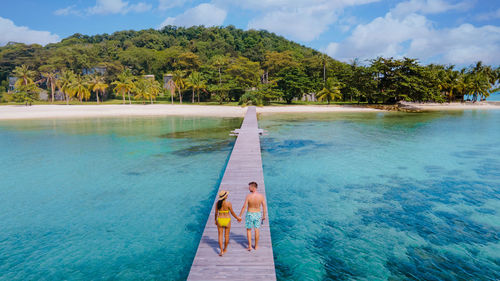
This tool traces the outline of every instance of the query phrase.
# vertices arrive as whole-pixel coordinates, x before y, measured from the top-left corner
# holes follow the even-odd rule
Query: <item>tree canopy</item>
[[[169,74],[172,78],[170,90],[153,95],[168,94],[168,98],[180,100],[191,90],[191,102],[196,91],[197,100],[238,101],[245,93],[254,92],[244,98],[267,104],[275,99],[290,103],[308,93],[326,94],[322,100],[336,100],[375,103],[392,103],[400,101],[431,101],[440,102],[461,100],[470,95],[473,100],[483,99],[497,89],[500,73],[499,68],[485,65],[480,62],[467,68],[457,69],[450,65],[423,65],[416,59],[377,58],[361,65],[357,60],[349,64],[338,61],[311,48],[306,47],[269,32],[252,30],[244,31],[233,26],[221,27],[184,27],[166,26],[160,30],[120,31],[111,34],[89,35],[75,34],[59,42],[45,46],[10,43],[0,48],[0,92],[7,90],[8,77],[18,77],[24,81],[31,78],[30,89],[17,88],[17,92],[30,93],[30,100],[38,88],[46,89],[53,98],[56,88],[63,93],[67,100],[76,97],[80,100],[98,100],[113,96],[131,101],[131,94],[136,99],[137,89],[158,89],[155,83],[154,87],[141,80],[144,75],[154,75],[156,81],[162,85],[164,75]],[[97,71],[101,76],[97,78],[84,77]],[[152,101],[150,94],[140,96]],[[75,83],[79,85],[79,90],[74,88]],[[30,75],[21,76],[21,71]],[[332,88],[333,80],[338,85]]]

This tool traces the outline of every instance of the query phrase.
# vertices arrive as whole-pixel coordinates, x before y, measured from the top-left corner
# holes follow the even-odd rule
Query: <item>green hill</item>
[[[163,91],[160,87],[165,74],[172,74],[175,81],[175,99],[181,100],[182,95],[189,95],[193,102],[195,94],[201,100],[234,101],[260,103],[283,100],[289,103],[310,93],[316,93],[316,97],[329,102],[333,100],[393,103],[401,100],[414,101],[451,101],[461,99],[466,95],[473,95],[476,100],[488,96],[499,79],[500,70],[478,63],[474,66],[459,71],[452,67],[434,64],[423,66],[415,59],[378,58],[370,61],[370,65],[359,65],[356,60],[350,64],[340,62],[311,48],[296,43],[270,32],[238,29],[233,26],[221,27],[181,27],[167,26],[160,30],[122,31],[91,36],[75,34],[57,43],[45,46],[10,43],[0,48],[0,93],[7,89],[9,76],[22,77],[24,82],[31,81],[37,85],[18,85],[15,91],[5,96],[4,101],[26,101],[26,96],[35,97],[40,88],[61,88],[57,81],[66,74],[67,89],[64,93],[66,99],[76,98],[80,100],[95,99],[98,91],[105,98],[124,95],[124,91],[133,95],[138,99],[153,101]],[[90,89],[91,80],[110,86],[97,91]],[[117,81],[125,85],[129,79],[129,89],[121,92],[116,87]],[[156,82],[143,82],[145,74],[153,74]],[[88,75],[99,71],[103,76],[93,78]],[[78,94],[73,94],[72,89],[78,89]],[[50,82],[51,73],[55,78]]]

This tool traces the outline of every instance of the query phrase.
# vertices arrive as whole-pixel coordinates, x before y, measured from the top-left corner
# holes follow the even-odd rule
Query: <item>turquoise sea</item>
[[[82,120],[0,121],[0,275],[0,280],[182,280],[186,278],[223,170],[234,141],[227,133],[241,124],[241,119],[170,117],[166,118],[129,118]]]
[[[500,101],[500,92],[497,92],[492,94],[485,100],[490,101]]]
[[[500,280],[500,111],[460,111],[440,113],[358,113],[262,116],[259,124],[269,132],[262,142],[264,170],[277,275],[279,280]]]
[[[260,116],[259,126],[269,131],[262,139],[263,160],[276,266],[279,280],[499,280],[500,273],[500,110],[422,113],[341,113],[290,115],[286,114]],[[0,280],[182,280],[186,278],[220,178],[234,142],[227,132],[240,126],[241,118],[166,117],[162,118],[125,118],[64,120],[0,121]]]

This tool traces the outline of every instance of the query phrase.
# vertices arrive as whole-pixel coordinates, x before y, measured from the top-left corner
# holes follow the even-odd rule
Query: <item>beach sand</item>
[[[200,105],[176,105],[160,104],[158,105],[35,105],[31,106],[13,105],[0,106],[0,120],[29,119],[77,118],[102,117],[137,116],[165,116],[174,115],[197,116],[232,117],[243,117],[246,111],[246,107],[234,106],[222,106],[212,105],[208,106]],[[268,107],[258,107],[256,112],[261,113],[310,112],[353,112],[374,111],[377,109],[373,109],[354,107],[330,106],[270,106]]]
[[[172,115],[183,116],[243,117],[246,111],[245,107],[236,106],[200,105],[179,105],[158,104],[154,105],[35,105],[31,106],[15,105],[10,105],[0,106],[0,120],[31,119],[77,118],[108,117],[133,116],[167,116]],[[290,105],[288,106],[273,106],[257,107],[257,113],[263,114],[284,113],[310,113],[333,112],[359,112],[382,111],[379,109],[351,106],[327,105]],[[408,105],[423,111],[463,110],[474,109],[500,109],[500,103],[488,102],[484,103],[469,103],[435,104],[427,103],[423,104],[415,103],[408,103]]]
[[[423,111],[437,111],[460,110],[473,110],[477,109],[481,110],[496,109],[500,109],[500,102],[479,102],[473,103],[469,102],[463,103],[458,102],[450,103],[401,103],[403,104],[412,107],[416,108]]]

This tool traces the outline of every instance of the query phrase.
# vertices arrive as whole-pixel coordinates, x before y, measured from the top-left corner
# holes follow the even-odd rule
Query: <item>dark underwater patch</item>
[[[464,280],[500,280],[500,271],[496,270],[491,266],[466,256],[460,256],[444,251],[438,251],[430,247],[411,247],[406,249],[409,260],[389,257],[385,265],[391,273],[401,279],[414,280]]]
[[[273,154],[288,154],[292,151],[299,151],[302,153],[307,153],[310,151],[314,151],[318,148],[326,147],[330,146],[328,144],[306,139],[296,139],[284,140],[280,141],[274,138],[263,138],[261,142],[262,151]]]
[[[124,172],[125,175],[132,176],[139,176],[143,174],[142,172],[131,171],[129,172]]]
[[[386,225],[402,231],[414,232],[434,245],[446,245],[462,243],[470,243],[483,244],[500,241],[500,229],[479,224],[469,219],[467,213],[454,214],[440,211],[433,211],[434,202],[439,202],[451,206],[464,203],[476,206],[483,204],[493,193],[492,189],[476,188],[475,184],[462,182],[453,184],[447,181],[436,182],[432,184],[424,180],[424,184],[417,181],[411,182],[400,179],[400,185],[391,185],[383,195],[381,202],[388,206],[369,209],[362,209],[357,212],[364,224]]]
[[[184,139],[188,138],[197,139],[211,138],[224,137],[228,137],[231,131],[240,127],[242,120],[239,118],[222,118],[218,126],[207,128],[197,128],[197,124],[193,125],[194,128],[192,130],[180,131],[176,131],[163,134],[159,135],[158,138],[180,139]],[[183,124],[179,123],[179,127]],[[185,123],[186,121],[182,121]]]
[[[187,157],[195,154],[204,153],[210,153],[214,152],[227,151],[232,149],[234,142],[234,140],[220,140],[222,141],[217,141],[193,145],[184,149],[178,150],[172,152],[173,155]]]

